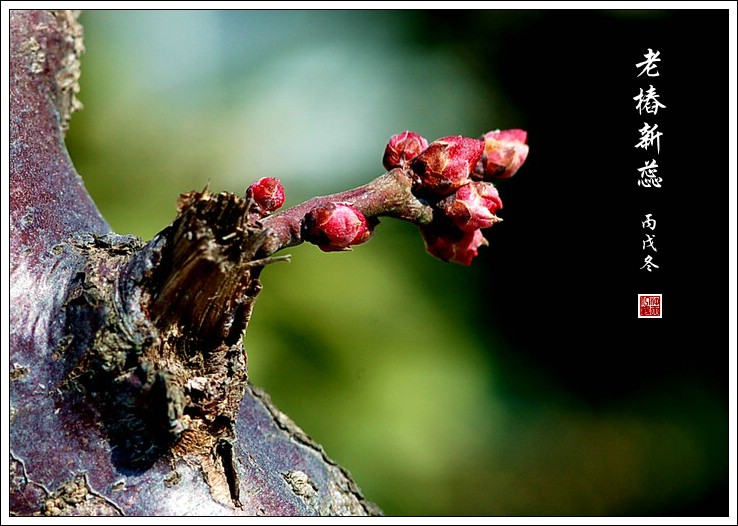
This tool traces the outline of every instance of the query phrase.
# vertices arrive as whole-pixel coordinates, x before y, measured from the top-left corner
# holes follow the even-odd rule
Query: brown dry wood
[[[268,396],[248,383],[247,362],[241,339],[260,288],[259,270],[278,258],[267,258],[269,233],[250,213],[249,203],[234,195],[193,192],[180,196],[178,218],[147,244],[134,237],[114,234],[91,200],[66,151],[62,137],[72,112],[80,106],[75,97],[83,43],[76,11],[11,11],[10,20],[10,511],[16,515],[86,515],[249,515],[380,514],[377,507],[365,500],[347,472],[328,458],[323,450],[272,404]]]

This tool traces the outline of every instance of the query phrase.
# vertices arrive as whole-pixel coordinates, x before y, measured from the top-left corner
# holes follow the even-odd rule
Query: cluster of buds
[[[488,244],[480,229],[488,228],[500,220],[495,214],[502,206],[502,202],[492,180],[508,178],[515,174],[527,157],[526,131],[516,130],[491,131],[479,139],[456,136],[440,138],[421,150],[420,145],[428,144],[426,140],[413,132],[406,131],[391,138],[385,151],[384,162],[386,168],[402,167],[408,170],[412,178],[414,193],[432,205],[435,211],[433,222],[421,228],[427,250],[433,255],[443,260],[469,265],[477,254],[479,246]]]
[[[503,206],[498,192],[492,181],[511,177],[525,161],[528,153],[526,132],[522,130],[496,130],[476,139],[459,136],[444,137],[431,143],[416,133],[407,130],[391,137],[384,152],[383,163],[388,172],[368,184],[356,189],[311,200],[271,216],[284,202],[284,192],[278,179],[262,178],[247,189],[246,196],[250,201],[250,213],[272,231],[274,240],[269,246],[268,253],[304,241],[312,242],[325,252],[347,250],[370,239],[379,216],[388,215],[410,221],[419,225],[429,253],[443,260],[470,265],[480,246],[488,244],[481,231],[502,220],[495,215]]]

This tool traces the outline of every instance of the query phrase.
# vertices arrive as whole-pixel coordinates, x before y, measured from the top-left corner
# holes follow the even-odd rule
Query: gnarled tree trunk
[[[248,383],[247,362],[241,338],[260,287],[259,272],[274,260],[271,232],[250,212],[251,202],[230,194],[189,193],[180,197],[178,219],[149,242],[113,233],[87,193],[67,154],[62,138],[71,114],[78,106],[75,96],[83,48],[82,30],[73,11],[12,11],[10,17],[10,476],[10,511],[15,514],[127,515],[236,514],[302,515],[323,514],[380,514],[379,509],[363,497],[347,472],[329,459],[324,451],[269,402],[269,397]]]

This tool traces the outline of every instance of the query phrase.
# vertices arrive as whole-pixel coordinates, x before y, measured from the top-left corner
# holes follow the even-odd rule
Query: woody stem
[[[384,216],[394,217],[420,225],[430,224],[433,216],[432,208],[418,199],[412,192],[412,179],[404,169],[396,168],[360,187],[331,195],[313,198],[300,204],[272,215],[262,220],[263,226],[270,231],[269,239],[264,243],[259,254],[260,257],[268,256],[281,249],[300,244],[304,241],[302,229],[305,217],[313,208],[331,203],[342,203],[354,206],[368,219]]]

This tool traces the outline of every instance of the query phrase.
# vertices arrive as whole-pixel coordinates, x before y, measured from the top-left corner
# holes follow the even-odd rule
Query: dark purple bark
[[[268,235],[261,224],[248,219],[248,203],[230,194],[189,193],[181,197],[179,218],[150,242],[113,234],[90,198],[67,153],[62,136],[74,108],[83,32],[72,11],[11,11],[10,24],[10,509],[13,514],[251,515],[376,514],[380,511],[362,497],[351,477],[247,381],[247,359],[240,340],[260,288],[259,271],[269,260]]]

